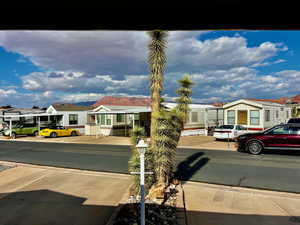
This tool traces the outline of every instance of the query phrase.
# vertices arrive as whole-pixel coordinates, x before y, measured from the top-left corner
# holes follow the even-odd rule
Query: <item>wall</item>
[[[59,125],[65,126],[66,128],[70,128],[78,130],[81,134],[85,134],[85,126],[87,123],[87,111],[66,111],[62,112],[57,112],[63,114],[63,119]],[[70,125],[69,122],[69,115],[71,114],[77,114],[78,116],[78,124],[76,125]]]

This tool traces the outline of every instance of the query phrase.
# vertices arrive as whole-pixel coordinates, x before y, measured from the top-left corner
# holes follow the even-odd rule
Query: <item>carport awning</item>
[[[28,114],[12,115],[0,115],[0,118],[8,118],[6,119],[12,118],[27,117],[34,117],[49,116],[57,116],[61,115],[61,116],[64,114],[53,114],[44,113],[40,114]]]

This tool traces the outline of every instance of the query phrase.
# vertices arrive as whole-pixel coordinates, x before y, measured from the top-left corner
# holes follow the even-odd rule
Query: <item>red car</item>
[[[246,151],[252,154],[258,155],[264,150],[272,149],[283,150],[300,150],[300,124],[295,124],[291,123],[289,124],[285,124],[277,125],[273,127],[262,132],[256,133],[248,133],[240,136],[236,138],[238,151]]]

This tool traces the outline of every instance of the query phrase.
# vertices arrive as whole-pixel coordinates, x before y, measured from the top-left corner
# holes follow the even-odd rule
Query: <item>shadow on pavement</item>
[[[276,155],[289,155],[300,156],[300,151],[298,150],[271,150],[267,149],[269,150],[264,150],[262,154],[269,155],[271,154]]]
[[[87,225],[85,224],[94,225],[105,225],[116,207],[115,206],[93,205],[84,204],[86,198],[74,196],[48,190],[37,190],[33,191],[29,191],[9,193],[0,193],[0,224],[27,225],[31,225],[35,224],[42,225],[63,225],[68,224]]]
[[[200,158],[205,154],[202,152],[198,152],[188,157],[183,161],[178,164],[175,172],[174,175],[175,178],[182,181],[187,181],[199,170],[206,164],[207,164],[209,160],[210,159],[206,157]]]
[[[37,190],[33,191],[28,191],[9,193],[0,193],[0,224],[27,225],[31,225],[35,224],[42,225],[62,225],[69,224],[84,225],[89,224],[105,225],[116,208],[115,206],[101,205],[91,205],[85,204],[86,198],[74,196],[48,190]],[[178,214],[180,221],[186,221],[187,223],[182,222],[181,225],[206,225],[211,224],[234,225],[255,225],[259,224],[286,225],[300,224],[300,217],[296,216],[278,216],[247,214],[241,214],[214,212],[197,211],[188,211],[185,213]],[[119,214],[127,219],[113,223],[113,225],[130,225],[134,223],[139,224],[139,212],[129,209],[133,207],[123,207]],[[164,206],[152,208],[152,211],[146,211],[146,222],[155,218],[161,218],[161,211],[169,212],[172,206]],[[167,214],[165,216],[170,224],[174,224],[174,218],[169,218]],[[176,210],[183,211],[183,208]],[[200,199],[198,204],[202,204]],[[185,220],[185,215],[187,216],[187,220]],[[163,223],[154,223],[158,225]],[[171,210],[175,210],[174,206]],[[164,207],[168,210],[164,210],[163,210]],[[158,217],[154,215],[159,215]]]

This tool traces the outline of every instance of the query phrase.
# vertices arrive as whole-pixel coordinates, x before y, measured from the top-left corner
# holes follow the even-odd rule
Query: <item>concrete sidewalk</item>
[[[1,162],[2,165],[16,166],[13,168],[0,172],[0,224],[29,225],[37,224],[40,225],[47,225],[51,224],[56,225],[74,224],[79,225],[105,225],[116,208],[119,202],[127,191],[131,181],[130,177],[126,175],[92,172],[79,170],[34,166],[22,164]]]
[[[189,182],[183,185],[185,200],[187,220],[187,225],[293,225],[300,224],[300,194],[296,194],[258,190],[252,189],[241,188],[199,183]]]

